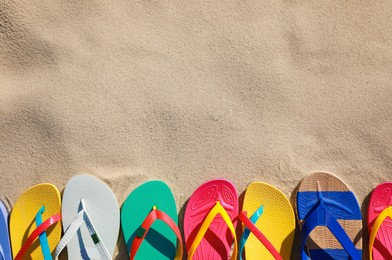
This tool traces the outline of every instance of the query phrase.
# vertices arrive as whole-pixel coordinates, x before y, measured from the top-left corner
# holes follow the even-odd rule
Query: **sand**
[[[321,170],[333,172],[346,182],[356,194],[365,213],[367,205],[367,196],[378,183],[391,180],[392,134],[392,85],[392,21],[390,1],[224,1],[75,1],[22,0],[0,2],[0,197],[12,205],[20,194],[30,186],[42,182],[51,182],[62,190],[69,178],[78,173],[92,174],[102,179],[112,188],[121,204],[132,189],[150,179],[163,179],[172,188],[180,210],[195,188],[203,182],[215,178],[231,179],[242,193],[251,181],[264,181],[274,185],[290,196],[300,180],[311,172]]]

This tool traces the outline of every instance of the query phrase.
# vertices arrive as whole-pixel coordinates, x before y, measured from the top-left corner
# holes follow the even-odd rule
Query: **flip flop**
[[[240,260],[242,260],[242,250],[245,249],[245,258],[255,260],[259,259],[263,260],[272,259],[290,259],[295,229],[295,217],[293,209],[289,201],[283,193],[275,187],[263,182],[253,182],[248,187],[245,193],[244,198],[242,212],[238,215],[244,226],[244,230],[240,241],[239,250]]]
[[[10,235],[12,248],[12,252],[16,253],[15,260],[26,259],[26,258],[52,260],[52,251],[59,241],[61,236],[60,211],[61,203],[60,194],[57,188],[51,184],[46,183],[36,185],[30,188],[19,197],[11,212],[10,223]]]
[[[369,203],[368,212],[368,226],[370,235],[369,238],[369,256],[370,260],[374,259],[378,260],[383,259],[392,259],[392,190],[392,182],[387,182],[379,185],[374,189],[371,195]]]
[[[204,183],[194,191],[187,204],[184,219],[184,232],[188,254],[188,259],[201,260],[214,259],[229,259],[230,251],[234,239],[234,250],[231,259],[234,260],[237,258],[237,240],[235,230],[236,223],[232,224],[234,219],[238,213],[238,195],[235,187],[230,181],[222,179],[217,179]]]
[[[175,257],[182,260],[182,240],[180,231],[178,227],[178,218],[175,200],[170,188],[162,181],[157,180],[147,182],[141,185],[129,194],[122,207],[121,212],[121,222],[123,233],[130,259],[174,259]],[[179,242],[178,252],[176,256],[177,246],[177,238]]]
[[[114,252],[118,237],[119,231],[119,209],[118,202],[113,192],[106,184],[95,177],[88,175],[76,175],[69,180],[65,187],[63,195],[62,208],[63,228],[65,232],[55,251],[54,258],[57,258],[63,249],[67,246],[68,258],[73,260],[80,259],[94,259],[111,260]]]
[[[301,231],[300,235],[301,245],[301,253],[302,259],[351,259],[358,260],[362,259],[362,218],[360,209],[356,198],[353,192],[337,177],[328,173],[318,172],[309,175],[302,180],[299,186],[296,199],[296,203],[298,218],[301,224]],[[310,257],[305,253],[305,244],[306,242]]]
[[[1,200],[0,201],[0,259],[5,260],[11,260],[12,258],[11,250],[10,245],[9,233],[8,224],[8,220],[9,216],[8,211]]]

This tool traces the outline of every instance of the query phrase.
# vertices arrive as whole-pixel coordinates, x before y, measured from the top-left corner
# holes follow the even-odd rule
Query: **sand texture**
[[[310,172],[323,170],[335,173],[357,194],[362,210],[366,212],[368,194],[380,182],[391,180],[392,152],[392,1],[251,1],[202,1],[144,0],[94,1],[2,0],[0,5],[0,198],[12,205],[23,191],[36,183],[51,182],[62,190],[70,177],[81,172],[98,176],[112,188],[121,204],[132,190],[143,182],[152,179],[161,179],[171,186],[180,211],[194,190],[205,181],[218,177],[232,179],[241,194],[251,181],[267,182],[277,187],[290,197],[300,180]],[[117,259],[125,259],[125,251]]]

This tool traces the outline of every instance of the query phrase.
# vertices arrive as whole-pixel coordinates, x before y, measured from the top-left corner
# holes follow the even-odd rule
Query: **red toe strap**
[[[173,231],[177,236],[180,244],[179,250],[178,259],[182,259],[183,251],[183,245],[182,241],[181,234],[177,225],[172,219],[170,216],[160,210],[154,209],[147,216],[141,225],[140,228],[143,232],[143,236],[135,236],[130,250],[130,260],[133,260],[141,244],[145,238],[148,232],[154,221],[158,219],[166,223]]]
[[[275,248],[271,243],[264,235],[252,222],[244,213],[245,212],[241,212],[239,215],[239,218],[245,225],[258,239],[265,247],[274,257],[275,259],[280,260],[283,258],[281,256]]]
[[[45,232],[47,229],[59,221],[61,218],[59,214],[56,214],[49,218],[36,228],[30,235],[24,243],[22,247],[19,251],[15,258],[15,260],[21,260],[33,243],[41,233]]]

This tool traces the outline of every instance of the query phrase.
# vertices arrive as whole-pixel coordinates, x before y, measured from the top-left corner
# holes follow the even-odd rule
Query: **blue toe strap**
[[[356,260],[362,259],[357,250],[351,240],[337,220],[327,211],[323,203],[323,199],[319,199],[319,200],[312,208],[304,219],[300,236],[301,240],[301,250],[302,260],[307,260],[311,258],[306,254],[305,249],[306,240],[313,229],[319,226],[326,226],[336,238],[347,252],[351,259]]]
[[[245,227],[239,243],[239,252],[240,260],[242,260],[242,252],[244,248],[246,242],[251,232],[247,227]],[[263,213],[264,211],[264,207],[262,204],[252,215],[250,218],[251,221],[254,225]]]
[[[44,260],[52,260],[51,252],[50,251],[49,244],[47,238],[46,232],[44,232],[39,235],[40,244],[43,256],[44,256]],[[42,219],[42,215],[44,212],[46,207],[42,206],[36,215],[36,219],[35,217],[37,227],[41,225],[43,223]]]

